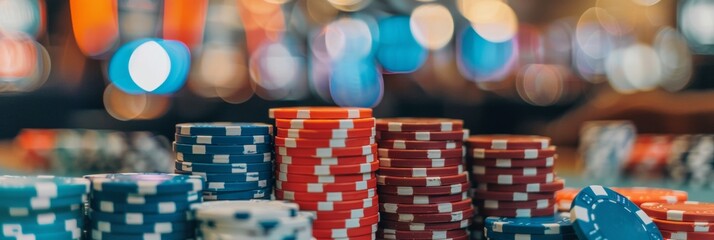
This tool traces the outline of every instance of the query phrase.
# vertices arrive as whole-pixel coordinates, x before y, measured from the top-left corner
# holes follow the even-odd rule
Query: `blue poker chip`
[[[207,186],[206,191],[222,192],[233,191],[231,192],[240,191],[246,191],[251,190],[262,189],[271,186],[272,179],[270,180],[264,180],[248,182],[207,182]]]
[[[118,173],[114,174],[101,174],[87,175],[84,177],[90,179],[93,191],[108,192],[118,192],[151,195],[170,193],[192,192],[201,191],[203,188],[204,182],[203,178],[199,176],[175,174],[155,173]]]
[[[17,217],[22,217],[41,214],[46,213],[57,212],[80,211],[82,206],[79,202],[76,204],[67,206],[51,208],[52,209],[38,210],[33,210],[29,208],[21,208],[17,207],[9,208],[4,208],[0,207],[0,218]]]
[[[0,191],[7,196],[20,197],[53,197],[51,198],[75,196],[89,193],[89,181],[85,179],[81,178],[46,176],[6,176],[0,176]]]
[[[203,194],[204,199],[212,201],[221,200],[239,200],[262,199],[270,199],[272,191],[272,186],[263,189],[251,190],[247,191],[227,192],[220,192],[204,191]]]
[[[46,213],[33,216],[21,217],[16,217],[5,219],[0,224],[0,236],[10,237],[15,235],[38,234],[52,232],[60,232],[83,227],[84,219],[82,212],[78,211],[73,212],[53,213]]]
[[[131,213],[107,213],[94,210],[90,209],[88,214],[89,218],[93,221],[101,221],[131,225],[142,225],[147,223],[168,222],[183,222],[191,220],[193,218],[191,213],[187,211],[179,212],[175,213],[159,214]]]
[[[176,152],[176,158],[178,161],[200,163],[220,163],[224,164],[237,163],[253,163],[272,162],[272,153],[251,154],[241,155],[232,155],[210,154],[187,154],[179,152]]]
[[[179,174],[196,175],[202,176],[208,182],[250,182],[273,179],[273,175],[272,171],[253,172],[241,173],[212,173],[198,172],[194,172],[175,170],[175,173]]]
[[[520,240],[524,239],[535,240],[578,240],[577,235],[573,234],[550,234],[546,235],[536,234],[504,233],[494,232],[487,230],[485,235],[488,239],[509,240]]]
[[[181,231],[169,233],[147,233],[143,234],[115,233],[102,232],[96,229],[91,229],[91,239],[100,240],[183,240],[188,239],[193,237],[193,234],[189,231]]]
[[[270,144],[272,141],[272,136],[268,135],[237,136],[221,136],[199,135],[192,136],[190,135],[180,135],[176,134],[175,139],[176,143],[185,144],[196,144],[219,145],[245,145],[266,144]]]
[[[176,161],[175,164],[176,169],[182,171],[198,172],[215,173],[237,173],[256,172],[273,171],[273,163],[253,163],[249,164],[243,163],[226,164],[206,163],[200,163],[184,162]]]
[[[556,215],[545,217],[519,218],[499,217],[489,217],[485,218],[484,226],[490,231],[500,233],[512,233],[535,234],[547,235],[554,234],[574,234],[574,230],[569,217],[565,214],[556,214]]]
[[[101,221],[91,221],[91,228],[104,233],[134,234],[155,233],[167,233],[182,232],[193,229],[195,224],[184,222],[166,222],[148,223],[141,225],[131,225],[116,223]]]
[[[608,188],[597,185],[592,185],[581,190],[573,200],[570,211],[571,219],[575,231],[579,238],[583,240],[606,239],[618,239],[661,240],[663,237],[658,228],[648,215],[644,212],[635,204],[622,195]]]
[[[18,198],[10,196],[3,196],[0,200],[0,209],[7,208],[16,208],[32,210],[46,210],[58,208],[64,208],[83,203],[87,200],[87,195],[76,195],[78,196],[73,196],[54,198],[40,197]]]
[[[161,214],[183,212],[190,210],[192,205],[199,203],[201,201],[184,201],[185,199],[174,201],[168,201],[154,202],[139,204],[130,204],[121,202],[96,200],[92,199],[89,202],[91,208],[99,212],[112,213],[138,213]]]
[[[171,201],[176,202],[183,201],[190,202],[201,201],[202,195],[198,192],[180,193],[157,195],[146,195],[126,193],[112,192],[94,192],[92,195],[92,201],[111,201],[117,203],[140,204],[153,203]]]
[[[272,135],[273,129],[272,125],[261,123],[251,123],[229,122],[215,122],[213,123],[184,123],[176,125],[176,133],[180,135],[200,135],[223,136],[238,136],[261,135]]]
[[[14,236],[0,236],[0,240],[24,240],[28,239],[41,240],[47,240],[70,239],[80,239],[82,235],[82,231],[81,228],[75,228],[68,231],[48,232],[37,233],[31,234],[26,234]]]
[[[173,142],[173,148],[175,152],[179,152],[191,154],[226,154],[239,155],[254,154],[267,153],[272,151],[272,145],[267,144],[247,145],[212,145],[190,144],[184,144]]]

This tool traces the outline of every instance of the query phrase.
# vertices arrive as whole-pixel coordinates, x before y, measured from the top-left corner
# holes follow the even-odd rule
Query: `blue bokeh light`
[[[374,107],[381,101],[384,91],[384,86],[382,76],[376,65],[373,61],[366,59],[356,60],[358,59],[344,59],[333,63],[330,78],[330,91],[333,101],[337,104],[344,107]]]
[[[472,27],[468,27],[461,35],[459,39],[458,54],[458,65],[460,72],[470,80],[478,82],[497,81],[502,79],[510,71],[514,64],[517,53],[517,42],[513,39],[502,42],[495,43],[487,40],[478,34]]]
[[[428,51],[417,42],[411,31],[409,17],[405,16],[395,16],[382,19],[379,22],[379,28],[380,38],[379,47],[377,51],[377,59],[383,67],[385,71],[393,73],[406,73],[413,72],[420,68],[425,62],[428,56]]]
[[[186,80],[190,66],[190,53],[186,45],[179,41],[167,40],[152,38],[146,38],[133,41],[126,44],[118,49],[111,59],[109,66],[109,79],[118,88],[127,93],[132,94],[152,93],[157,94],[170,94],[175,92],[183,86]],[[168,57],[168,73],[166,73],[165,79],[150,79],[150,81],[161,81],[160,85],[152,89],[148,89],[141,87],[142,83],[137,83],[137,81],[142,81],[131,76],[135,75],[150,72],[161,72],[157,69],[151,69],[152,66],[141,66],[146,69],[130,69],[130,62],[137,52],[136,50],[147,43],[151,44],[154,43],[161,47]],[[159,64],[161,58],[160,54],[153,56],[144,56],[152,59],[144,59],[143,62],[150,62],[154,60]]]

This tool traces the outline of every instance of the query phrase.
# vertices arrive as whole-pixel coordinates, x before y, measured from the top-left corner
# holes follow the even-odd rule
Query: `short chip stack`
[[[550,139],[542,136],[508,135],[475,135],[466,140],[468,147],[467,153],[472,163],[472,179],[474,183],[473,196],[475,205],[479,210],[479,215],[475,218],[474,235],[479,235],[483,217],[487,216],[517,218],[544,217],[553,216],[556,211],[554,193],[564,188],[564,181],[555,178],[553,168],[555,157],[555,147],[550,145]],[[500,239],[509,239],[509,237],[515,237],[514,233],[498,233]],[[532,236],[535,238],[544,236]]]
[[[301,210],[314,212],[316,218],[313,224],[313,236],[317,239],[373,239],[379,219],[377,201],[375,171],[380,167],[376,158],[377,148],[374,137],[375,133],[375,122],[371,109],[359,108],[315,107],[299,107],[297,108],[280,108],[270,109],[270,117],[275,119],[277,130],[275,141],[276,163],[276,198],[297,203]]]
[[[684,191],[662,188],[638,187],[613,187],[611,189],[624,196],[638,206],[646,202],[657,203],[680,203],[688,200],[688,193]],[[566,188],[556,192],[556,205],[559,211],[565,212],[570,210],[573,200],[580,191],[580,189],[570,188]]]
[[[29,177],[19,176],[0,176],[0,192],[2,196],[0,200],[0,239],[78,239],[82,236],[83,218],[83,204],[86,200],[89,189],[89,183],[86,179],[46,176]]]
[[[675,240],[707,240],[714,239],[714,203],[695,202],[667,203],[647,202],[640,205],[641,209],[649,216],[650,216],[659,229],[664,238]]]
[[[194,237],[195,227],[192,207],[197,203],[201,202],[201,192],[204,187],[204,181],[202,177],[176,174],[148,173],[121,173],[117,174],[98,174],[85,176],[91,183],[90,208],[88,212],[90,239],[186,239]]]
[[[176,153],[175,172],[182,174],[199,175],[205,178],[207,186],[203,193],[205,200],[233,200],[270,199],[272,191],[273,172],[271,135],[273,131],[272,125],[260,123],[235,123],[218,122],[214,123],[191,123],[177,124],[175,140],[173,146]]]
[[[381,214],[380,229],[377,235],[378,239],[468,239],[467,230],[475,213],[468,192],[470,185],[467,172],[463,170],[463,140],[468,134],[468,130],[463,128],[463,121],[454,119],[424,118],[391,118],[377,120],[380,169],[378,173],[378,188],[380,196],[380,210]]]

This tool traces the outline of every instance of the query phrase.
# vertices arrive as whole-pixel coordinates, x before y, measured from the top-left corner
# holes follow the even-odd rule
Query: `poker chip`
[[[180,135],[192,135],[190,136],[199,135],[222,136],[240,136],[263,135],[271,135],[273,131],[271,125],[260,123],[241,123],[219,122],[215,122],[213,123],[188,123],[176,124],[176,133]]]
[[[0,191],[8,196],[21,197],[43,197],[52,198],[72,196],[87,194],[89,191],[89,181],[81,178],[58,177],[52,176],[39,176],[33,177],[4,175],[6,176],[0,176]]]
[[[116,174],[98,174],[88,175],[84,176],[91,181],[92,191],[105,192],[115,192],[130,193],[148,195],[154,195],[168,193],[195,192],[203,190],[204,181],[202,177],[176,174],[148,173],[118,173]]]
[[[314,175],[294,174],[290,174],[282,172],[277,172],[276,176],[276,180],[288,182],[305,183],[346,183],[360,181],[366,181],[376,177],[374,173],[351,174],[347,175],[339,175],[335,176],[329,175],[320,176]],[[378,181],[379,184],[379,178]]]
[[[475,201],[475,204],[485,209],[516,209],[520,208],[541,209],[550,208],[554,206],[554,202],[551,197],[547,199],[534,200],[522,201],[516,201],[494,200],[481,200]]]
[[[177,193],[157,195],[146,195],[130,193],[101,192],[100,192],[100,194],[93,194],[91,200],[92,201],[111,201],[117,203],[137,204],[154,203],[170,201],[192,202],[200,200],[201,194],[197,192]]]
[[[366,163],[370,163],[375,162],[375,155],[371,154],[369,155],[360,156],[338,157],[324,158],[302,157],[298,157],[286,156],[280,155],[276,156],[276,163],[281,164],[286,164],[307,166],[322,165],[356,165]]]
[[[299,157],[318,157],[322,158],[327,157],[358,156],[361,156],[373,154],[377,153],[377,145],[375,144],[356,147],[334,148],[296,148],[276,147],[275,149],[277,154],[284,155]]]
[[[360,138],[370,138],[375,136],[375,128],[340,129],[322,129],[318,130],[308,129],[285,129],[279,128],[277,131],[276,137],[291,138],[318,139],[337,139]]]
[[[221,192],[226,191],[230,192],[235,191],[244,191],[265,188],[271,186],[272,181],[264,180],[258,180],[260,181],[237,182],[206,182],[206,191],[212,191]]]
[[[438,132],[459,130],[463,129],[463,121],[457,119],[435,118],[385,118],[377,120],[376,126],[378,131],[397,132],[408,132],[427,131]]]
[[[385,167],[408,168],[429,168],[448,167],[459,166],[463,164],[463,159],[459,157],[459,158],[433,159],[411,159],[389,158],[380,158],[379,161],[380,167]]]
[[[566,234],[575,235],[574,230],[569,216],[562,214],[558,214],[549,216],[526,218],[491,217],[485,218],[484,225],[488,232],[521,234],[544,235],[561,235]]]
[[[522,167],[552,167],[554,164],[554,157],[547,157],[549,158],[535,159],[527,159],[529,160],[521,159],[474,159],[473,162],[474,166],[495,167],[501,168]]]
[[[463,165],[458,166],[437,168],[400,168],[384,167],[380,168],[379,173],[383,175],[401,177],[434,177],[449,176],[456,175],[463,172]]]
[[[413,132],[378,132],[377,139],[382,140],[408,140],[431,141],[461,141],[468,137],[469,133],[469,129],[464,129],[462,130],[453,131],[433,132],[427,132],[423,131]]]
[[[662,236],[665,238],[676,240],[709,240],[714,239],[714,233],[706,232],[688,232],[678,231],[680,232],[675,231],[661,230]]]
[[[185,201],[179,200],[175,201],[155,202],[149,202],[141,204],[135,204],[118,202],[103,200],[93,200],[89,202],[90,207],[98,212],[113,213],[129,212],[148,213],[160,214],[169,213],[174,213],[189,210],[191,205],[199,202],[198,199],[195,201]]]
[[[379,167],[379,162],[372,162],[370,163],[366,163],[354,165],[320,165],[308,166],[285,164],[280,164],[276,167],[279,172],[293,174],[316,175],[343,175],[364,173],[368,173],[376,171]]]
[[[491,239],[508,240],[518,240],[522,239],[539,240],[579,240],[575,234],[565,234],[557,235],[549,234],[551,235],[531,234],[523,234],[519,233],[515,234],[494,232],[490,231],[486,231],[485,236]]]
[[[648,202],[675,203],[687,201],[688,197],[688,192],[676,190],[659,188],[637,187],[630,187],[628,188],[610,188],[613,190],[623,195],[635,204],[640,205],[643,203]]]
[[[372,206],[368,207],[348,210],[328,211],[304,211],[310,213],[315,216],[315,220],[336,220],[353,219],[362,218],[379,214],[379,206]]]
[[[458,184],[455,184],[443,186],[418,187],[408,186],[389,186],[391,185],[380,186],[378,189],[379,193],[394,195],[445,195],[456,194],[468,191],[470,184],[468,183],[462,183]]]
[[[360,118],[358,119],[275,119],[276,127],[284,129],[310,129],[314,130],[321,129],[348,129],[371,128],[375,128],[375,118]]]
[[[10,236],[4,237],[0,237],[0,239],[31,239],[42,240],[65,239],[79,239],[81,236],[81,228],[75,228],[68,231],[64,231],[44,233],[37,233],[21,234]]]
[[[560,179],[557,179],[550,183],[539,183],[519,184],[505,185],[499,184],[479,183],[476,187],[477,189],[487,191],[512,192],[532,192],[536,193],[541,192],[555,192],[564,189],[564,180]]]
[[[560,211],[569,212],[572,204],[572,202],[575,197],[580,191],[580,189],[572,188],[564,188],[564,189],[556,191],[555,196],[556,203],[559,210]]]
[[[714,233],[714,222],[693,222],[675,221],[665,220],[654,218],[652,219],[660,230],[665,230],[673,232],[709,232]]]
[[[206,145],[198,144],[194,145],[190,144],[183,144],[174,142],[173,147],[174,151],[183,153],[192,154],[214,154],[212,155],[221,154],[241,155],[250,154],[257,154],[266,153],[271,151],[271,145],[266,144],[250,145]]]
[[[556,210],[555,206],[552,206],[544,208],[527,208],[505,209],[489,209],[485,208],[479,211],[486,216],[490,216],[513,217],[538,217],[549,216],[555,214]]]
[[[239,155],[217,154],[185,154],[180,152],[176,152],[176,158],[178,161],[200,163],[220,163],[224,164],[239,163],[253,163],[272,162],[272,153],[251,154]]]
[[[347,192],[358,191],[376,188],[376,179],[369,179],[371,180],[348,183],[298,183],[290,182],[276,181],[276,188],[288,191],[307,192],[326,192],[345,191]]]
[[[14,235],[41,233],[65,231],[76,228],[81,227],[80,223],[81,223],[83,216],[81,212],[77,210],[78,211],[64,212],[57,212],[59,213],[50,212],[36,215],[21,217],[4,218],[0,225],[2,232],[0,232],[0,237],[10,237]]]
[[[288,191],[279,189],[275,189],[276,198],[280,199],[298,201],[340,201],[357,200],[361,199],[370,198],[376,195],[375,189],[371,189],[359,191],[347,192],[330,192],[312,193],[304,192]]]
[[[472,203],[470,199],[466,199],[459,201],[442,203],[432,204],[406,204],[384,203],[379,203],[380,211],[387,213],[412,213],[417,214],[440,213],[445,213],[457,211],[463,211],[472,208]]]
[[[528,176],[506,175],[507,174],[493,175],[473,175],[473,179],[477,182],[482,183],[489,183],[509,185],[517,184],[540,183],[549,183],[553,182],[555,178],[553,173],[549,173],[544,175]]]
[[[215,163],[200,163],[182,162],[176,161],[175,164],[176,169],[180,171],[192,172],[215,173],[237,173],[258,172],[271,171],[273,167],[272,163],[253,163],[249,164],[243,163],[221,164]]]
[[[592,185],[581,190],[574,199],[570,212],[573,225],[576,233],[580,239],[603,239],[607,238],[630,239],[662,239],[662,235],[657,227],[648,215],[636,205],[620,194],[610,189],[596,185]],[[629,226],[627,231],[622,231],[621,226]],[[614,222],[612,219],[618,219]]]
[[[468,232],[464,229],[453,230],[445,231],[435,231],[431,230],[419,231],[400,230],[384,228],[377,232],[377,237],[385,239],[431,239],[435,240],[440,239],[455,239],[468,237]]]
[[[372,109],[366,108],[356,108],[334,107],[287,107],[283,108],[273,108],[269,109],[269,117],[276,119],[345,119],[368,118],[372,117]]]
[[[312,211],[341,211],[361,209],[372,207],[378,205],[378,196],[374,196],[374,197],[357,200],[347,201],[296,201],[295,203],[299,205],[301,210]]]
[[[540,200],[553,199],[554,197],[553,193],[537,193],[515,192],[501,192],[493,191],[475,190],[473,195],[475,199],[501,200],[502,201],[525,201]]]
[[[221,136],[199,135],[182,135],[176,134],[175,139],[176,143],[182,144],[193,145],[199,144],[212,145],[249,145],[270,144],[272,141],[272,135],[260,135],[238,136]]]
[[[183,231],[168,233],[146,233],[140,234],[118,233],[114,233],[102,232],[95,229],[91,229],[90,233],[91,239],[104,240],[125,240],[134,239],[138,240],[161,239],[184,239],[190,236],[189,231]]]
[[[403,204],[435,204],[447,202],[455,202],[464,200],[468,198],[468,194],[465,192],[460,194],[444,195],[437,195],[433,196],[425,195],[401,196],[395,195],[381,194],[380,198],[382,202],[394,203]]]
[[[372,138],[365,138],[343,139],[313,139],[291,138],[287,138],[275,137],[275,146],[278,146],[292,148],[333,148],[356,147],[374,144],[376,139]]]
[[[203,177],[207,182],[252,182],[256,181],[269,180],[272,178],[272,174],[270,171],[256,172],[234,173],[214,173],[196,172],[192,172],[176,170],[174,172],[178,174],[190,175],[194,175]]]
[[[553,168],[551,167],[536,168],[532,167],[518,168],[514,167],[508,168],[492,168],[480,166],[473,166],[472,170],[473,174],[480,175],[496,175],[503,174],[523,176],[533,176],[542,175],[553,172]]]
[[[174,213],[158,214],[150,214],[138,212],[126,213],[108,213],[94,210],[90,210],[88,216],[93,221],[102,221],[125,224],[130,225],[142,225],[145,223],[168,222],[173,222],[186,221],[190,219],[191,215],[186,211],[178,212]]]
[[[500,149],[504,150],[525,149],[546,149],[550,144],[550,138],[541,136],[517,135],[474,135],[465,140],[471,147],[486,149]]]
[[[463,149],[440,149],[418,150],[413,150],[409,149],[405,150],[399,149],[393,149],[379,148],[378,151],[379,156],[383,158],[415,158],[420,159],[425,158],[429,159],[452,158],[457,158],[463,156]]]
[[[203,191],[203,199],[209,201],[235,200],[254,199],[270,199],[272,186],[268,186],[268,187],[260,189],[241,191],[222,192],[214,191]]]
[[[406,140],[380,140],[378,144],[379,148],[394,149],[416,149],[420,150],[437,149],[461,149],[464,144],[460,141],[428,141]]]
[[[90,224],[91,228],[99,232],[111,233],[128,234],[134,234],[157,233],[161,234],[166,233],[181,232],[191,230],[194,226],[190,224],[182,223],[165,222],[149,223],[142,225],[131,225],[108,222],[100,221],[95,221]]]
[[[348,228],[326,229],[313,229],[313,236],[318,239],[327,238],[348,238],[356,236],[361,236],[377,232],[378,227],[377,224],[374,224],[370,226],[366,226],[355,228]]]
[[[468,182],[468,173],[462,173],[460,174],[447,176],[433,177],[396,177],[380,175],[376,177],[379,185],[389,185],[412,186],[441,186],[461,183]]]
[[[466,219],[459,221],[452,222],[432,223],[422,223],[404,222],[400,222],[385,220],[380,221],[380,223],[384,228],[400,230],[416,231],[433,230],[443,231],[460,229],[461,228],[467,228],[471,223],[471,219]]]
[[[24,217],[43,214],[45,213],[58,212],[63,212],[76,211],[80,210],[80,203],[67,206],[50,208],[51,209],[38,210],[34,210],[28,207],[0,207],[0,218],[19,217]]]
[[[704,222],[714,222],[714,203],[707,203],[688,201],[687,202],[677,203],[667,203],[647,202],[640,205],[640,207],[645,213],[651,217],[664,220],[677,221],[688,221],[693,222],[697,221]]]
[[[551,146],[551,147],[544,149],[527,149],[509,150],[495,149],[473,148],[469,149],[468,154],[476,158],[493,158],[497,159],[501,158],[516,159],[536,159],[552,157],[555,155],[556,151],[555,147]]]
[[[443,213],[430,213],[422,214],[400,213],[381,213],[381,219],[385,220],[401,222],[418,223],[434,223],[453,222],[462,221],[470,218],[474,216],[474,208],[465,210]]]
[[[365,227],[374,225],[378,223],[380,219],[380,216],[377,212],[376,214],[369,216],[357,218],[344,219],[336,220],[315,220],[313,223],[313,229],[347,229]]]

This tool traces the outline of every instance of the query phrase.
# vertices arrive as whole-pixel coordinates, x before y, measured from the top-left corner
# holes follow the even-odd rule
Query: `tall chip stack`
[[[176,174],[150,173],[119,173],[117,174],[97,174],[84,176],[91,181],[91,184],[88,217],[89,222],[87,230],[91,239],[188,239],[195,237],[195,227],[193,206],[202,201],[201,193],[205,183],[202,177]]]
[[[312,212],[315,216],[313,224],[313,236],[317,239],[373,239],[379,219],[375,172],[380,166],[376,158],[377,148],[375,141],[375,120],[372,116],[372,110],[363,108],[313,107],[298,107],[296,108],[278,108],[270,109],[270,117],[275,119],[277,130],[275,141],[276,163],[276,198],[297,203],[302,211]]]
[[[204,199],[208,201],[225,200],[270,199],[272,193],[273,173],[272,140],[273,126],[262,123],[239,123],[217,122],[215,123],[191,123],[177,124],[175,140],[173,146],[176,153],[175,173],[203,176],[208,185],[203,192]]]
[[[468,194],[470,187],[468,173],[464,171],[463,158],[464,154],[463,141],[468,134],[468,129],[463,129],[463,120],[431,118],[386,118],[377,121],[380,169],[378,173],[378,188],[381,214],[380,229],[377,235],[378,239],[468,239],[467,229],[471,223],[475,212]]]
[[[0,239],[79,239],[82,235],[82,231],[84,220],[83,204],[86,200],[89,189],[89,183],[86,179],[45,176],[26,177],[22,176],[0,176],[0,192],[2,196],[0,200]]]
[[[555,177],[553,169],[556,156],[555,147],[550,145],[550,139],[542,136],[510,135],[474,135],[465,140],[468,146],[467,153],[472,164],[472,179],[474,183],[473,196],[475,205],[478,209],[479,214],[474,219],[473,235],[476,239],[480,236],[485,217],[525,218],[546,217],[556,220],[555,192],[564,188],[564,181]],[[482,233],[492,239],[510,239],[518,234],[527,234],[518,232],[510,232],[504,233],[487,230]],[[557,237],[563,237],[569,239],[575,235],[558,233]],[[532,238],[537,239],[550,236],[539,236],[544,234],[529,234]]]

